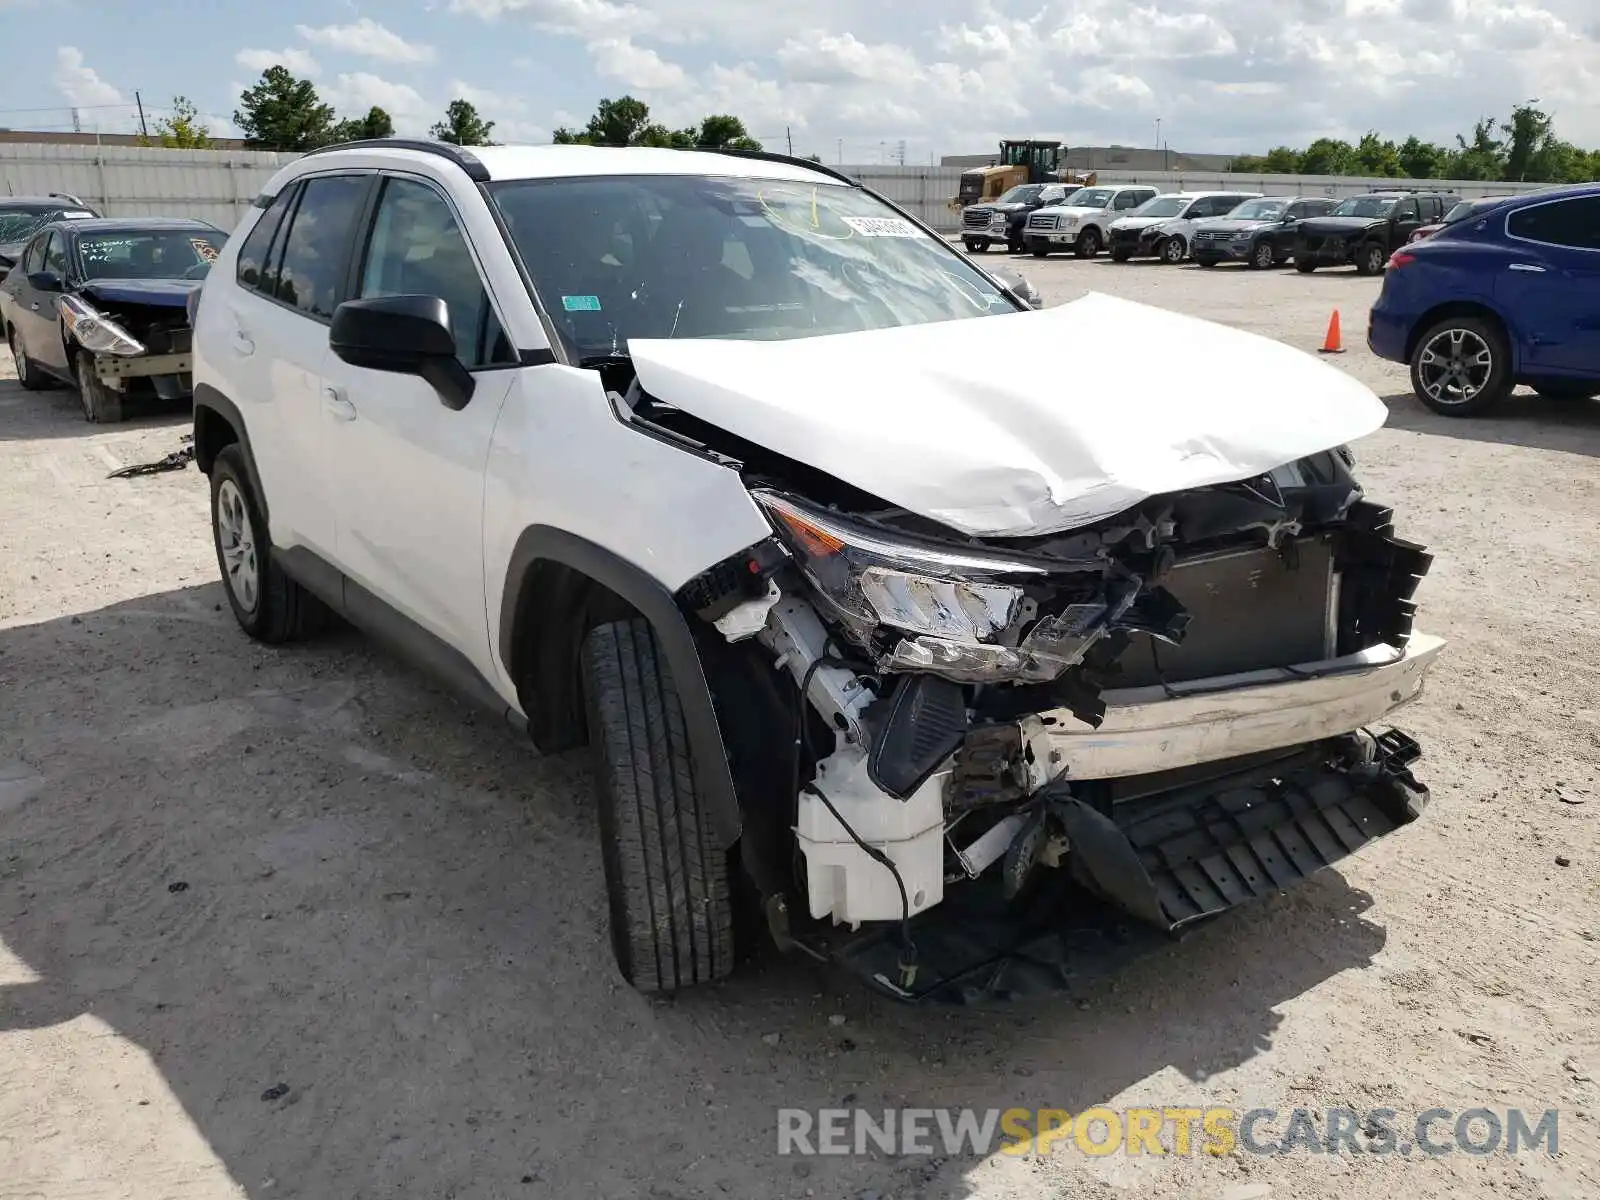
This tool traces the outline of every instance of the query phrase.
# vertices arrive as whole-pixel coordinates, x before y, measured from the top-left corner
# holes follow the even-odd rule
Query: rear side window
[[[1600,195],[1568,199],[1519,209],[1508,216],[1507,228],[1511,236],[1548,244],[1586,250],[1600,250]]]
[[[284,239],[274,297],[307,316],[321,320],[331,320],[334,307],[342,298],[346,268],[370,178],[366,176],[328,176],[306,180]]]
[[[257,222],[241,247],[237,263],[237,281],[243,287],[255,290],[270,290],[270,286],[263,288],[268,263],[276,235],[281,227],[297,188],[291,185],[283,189]]]

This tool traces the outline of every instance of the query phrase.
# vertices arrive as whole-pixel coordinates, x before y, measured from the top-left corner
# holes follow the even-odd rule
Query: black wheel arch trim
[[[506,571],[499,620],[499,656],[509,678],[516,682],[528,630],[519,628],[519,615],[533,594],[535,565],[543,560],[558,564],[609,590],[650,622],[673,676],[695,760],[693,769],[720,845],[726,850],[739,839],[743,822],[726,746],[705,669],[688,621],[671,591],[636,565],[601,546],[569,532],[549,526],[530,526],[523,531],[513,548]],[[530,726],[539,723],[538,714],[529,711]]]
[[[243,457],[250,486],[263,521],[270,527],[269,504],[253,454],[245,421],[239,409],[227,396],[211,385],[199,384],[194,388],[193,406],[194,444],[197,467],[208,476],[217,453],[226,443],[218,444],[209,437],[205,425],[208,413],[215,413],[233,429]]]

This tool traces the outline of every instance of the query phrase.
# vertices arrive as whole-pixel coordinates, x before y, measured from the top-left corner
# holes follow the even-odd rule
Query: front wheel
[[[1158,253],[1161,262],[1170,265],[1182,264],[1187,254],[1187,245],[1182,237],[1174,235],[1166,239],[1160,247]]]
[[[1254,269],[1261,270],[1269,269],[1276,265],[1277,261],[1276,252],[1271,242],[1264,241],[1253,247],[1249,260],[1249,266]]]
[[[1078,257],[1087,259],[1097,257],[1101,247],[1101,235],[1097,229],[1091,227],[1080,232],[1076,241],[1075,250]]]
[[[1129,251],[1120,249],[1113,249],[1110,253],[1113,261],[1120,263],[1129,262],[1132,256]]]
[[[1482,414],[1502,402],[1512,389],[1507,342],[1499,327],[1477,317],[1451,317],[1430,328],[1418,342],[1411,358],[1411,377],[1415,395],[1428,408],[1441,415],[1462,417]]]
[[[76,359],[75,372],[83,414],[86,420],[92,423],[117,423],[123,419],[122,395],[110,388],[100,379],[96,370],[93,355],[86,351],[80,351]]]
[[[614,955],[624,979],[641,992],[668,992],[725,978],[733,969],[735,952],[730,855],[716,844],[707,813],[702,812],[686,725],[675,683],[648,620],[636,617],[595,626],[583,640],[581,667],[598,794],[598,819]]]
[[[1214,257],[1201,257],[1197,256],[1194,261],[1202,268],[1213,268],[1218,265],[1220,260]]]
[[[987,239],[972,239],[965,242],[968,250],[974,253],[987,253],[990,244]]]
[[[1030,246],[1030,252],[1033,257],[1040,258],[1046,258],[1051,252],[1050,246],[1046,243],[1035,241]]]
[[[1367,276],[1376,275],[1382,271],[1387,260],[1388,255],[1384,247],[1376,243],[1370,243],[1358,249],[1355,258],[1355,264],[1358,274]]]
[[[1297,271],[1304,274],[1310,274],[1316,270],[1317,264],[1313,260],[1302,257],[1296,257],[1294,264]]]

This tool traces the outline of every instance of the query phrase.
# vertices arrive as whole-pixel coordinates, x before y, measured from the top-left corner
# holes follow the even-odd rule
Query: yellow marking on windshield
[[[820,224],[818,214],[818,203],[817,190],[813,186],[811,197],[811,217],[813,228],[820,228]]]

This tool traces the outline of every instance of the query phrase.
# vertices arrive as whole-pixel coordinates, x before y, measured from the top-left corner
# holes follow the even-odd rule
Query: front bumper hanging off
[[[973,1003],[1044,992],[1072,994],[1186,930],[1242,904],[1290,888],[1420,816],[1430,796],[1409,770],[1421,750],[1411,737],[1392,729],[1366,742],[1367,756],[1334,764],[1327,743],[1236,760],[1228,773],[1109,806],[1109,814],[1073,796],[1062,782],[1048,786],[1039,798],[1067,832],[1071,869],[1039,872],[1037,886],[1008,902],[999,884],[983,880],[953,893],[910,925],[916,952],[916,973],[907,979],[899,931],[879,927],[841,943],[833,956],[876,990],[898,1000]]]

